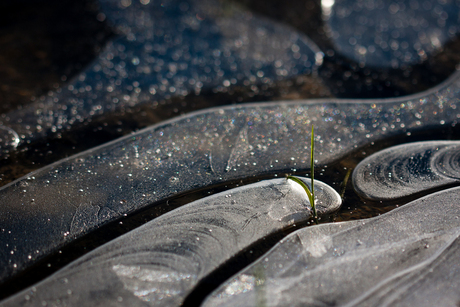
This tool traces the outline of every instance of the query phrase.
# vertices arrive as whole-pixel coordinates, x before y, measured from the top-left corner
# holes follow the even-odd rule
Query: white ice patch
[[[302,245],[305,246],[305,250],[313,257],[317,258],[322,257],[332,246],[333,242],[331,236],[325,235],[318,232],[314,234],[314,237],[309,235],[310,236],[304,236],[300,234],[298,236],[301,241]]]
[[[228,297],[239,294],[254,290],[256,279],[254,276],[243,274],[242,274],[235,279],[231,281],[225,289],[224,293],[222,293],[223,298],[224,297]]]
[[[177,295],[184,291],[186,285],[193,281],[196,277],[189,274],[184,274],[171,271],[169,272],[143,268],[139,266],[113,265],[112,268],[113,270],[123,283],[125,289],[133,293],[137,297],[144,301],[157,301]]]

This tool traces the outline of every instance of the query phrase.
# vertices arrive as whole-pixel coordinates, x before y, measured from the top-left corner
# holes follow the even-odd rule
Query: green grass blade
[[[313,217],[317,225],[318,223],[318,218],[316,210],[315,202],[314,185],[314,127],[312,124],[311,141],[311,158],[310,156],[311,164],[311,191],[310,189],[303,181],[296,177],[288,175],[286,179],[290,179],[301,185],[307,194],[312,209]]]
[[[315,204],[314,185],[314,127],[312,124],[311,141],[311,187],[312,193],[311,191],[312,196],[312,200],[311,204],[313,211],[314,214],[314,218],[317,219],[316,208]]]
[[[351,174],[353,169],[351,168],[349,169],[348,169],[343,181],[341,185],[341,191],[340,196],[342,199],[343,200],[349,178]]]
[[[290,176],[287,176],[287,179],[290,179],[294,181],[300,185],[301,185],[303,189],[304,189],[307,194],[309,200],[311,205],[312,195],[312,194],[308,186],[300,179],[296,177],[292,176],[288,175]]]
[[[287,176],[287,179],[293,180],[294,181],[300,185],[304,189],[307,194],[312,210],[313,217],[316,223],[317,223],[317,216],[316,209],[314,203],[314,195],[310,190],[308,186],[300,179],[296,177],[292,176]]]

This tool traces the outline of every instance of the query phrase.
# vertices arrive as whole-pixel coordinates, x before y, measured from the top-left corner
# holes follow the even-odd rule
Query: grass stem
[[[353,169],[351,168],[349,169],[348,169],[341,186],[341,191],[340,196],[342,200],[343,200],[349,178],[351,174]]]
[[[311,139],[311,155],[310,159],[311,165],[311,191],[309,188],[302,180],[296,177],[288,175],[286,179],[290,179],[301,185],[307,194],[312,209],[313,217],[314,221],[315,219],[316,224],[318,224],[318,218],[315,204],[314,183],[314,126],[312,126]]]

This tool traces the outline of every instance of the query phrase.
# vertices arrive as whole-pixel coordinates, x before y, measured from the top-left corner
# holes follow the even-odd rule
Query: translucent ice
[[[218,1],[178,0],[150,1],[100,0],[101,12],[117,29],[120,35],[106,46],[105,50],[84,72],[42,101],[38,100],[26,107],[1,115],[0,124],[14,130],[20,137],[19,146],[69,129],[91,119],[143,104],[148,104],[160,111],[162,105],[171,97],[214,90],[222,92],[234,85],[246,86],[266,84],[314,72],[322,62],[322,53],[317,46],[304,35],[284,25],[268,20],[230,4],[225,5]],[[14,148],[6,139],[0,142],[0,155]]]
[[[358,194],[364,197],[375,200],[389,200],[409,196],[411,195],[460,182],[460,159],[459,155],[460,151],[460,142],[456,141],[433,141],[429,142],[421,142],[405,144],[388,148],[368,157],[358,164],[353,173],[353,184]]]
[[[458,103],[460,96],[460,73],[456,73],[452,78],[432,90],[416,95],[384,100],[313,100],[241,105],[210,109],[180,117],[148,128],[115,141],[60,161],[30,174],[0,189],[0,217],[1,221],[0,242],[0,280],[5,280],[72,240],[90,232],[103,224],[177,194],[229,181],[280,172],[307,171],[310,164],[310,151],[309,144],[311,124],[315,125],[315,159],[318,166],[337,161],[362,146],[391,137],[431,129],[457,125],[460,114]]]
[[[198,200],[168,213],[121,237],[104,245],[67,266],[44,281],[0,304],[2,306],[35,306],[44,302],[50,305],[105,305],[144,306],[145,302],[153,306],[178,306],[198,282],[230,258],[259,240],[296,223],[306,222],[311,216],[310,204],[305,192],[298,183],[285,179],[273,179],[233,189]],[[319,181],[315,181],[315,191],[317,196],[318,214],[326,214],[337,210],[341,203],[341,198],[332,188]]]
[[[341,53],[357,62],[368,66],[377,67],[397,68],[421,62],[427,59],[430,54],[442,50],[446,43],[454,39],[459,31],[459,16],[460,6],[459,2],[454,0],[442,1],[432,0],[424,1],[400,0],[396,1],[374,0],[356,1],[344,0],[322,1],[324,17],[327,21],[330,36],[336,49]]]
[[[365,220],[322,225],[299,230],[283,240],[255,263],[228,281],[207,298],[203,306],[254,306],[259,305],[272,306],[454,306],[459,302],[460,272],[460,264],[458,260],[460,256],[460,188],[454,188],[426,196],[383,215],[371,219]]]

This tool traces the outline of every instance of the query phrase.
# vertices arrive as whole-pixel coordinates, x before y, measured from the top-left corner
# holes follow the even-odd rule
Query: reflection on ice
[[[143,268],[139,266],[134,266],[118,265],[118,264],[111,267],[123,284],[125,289],[133,293],[135,296],[144,301],[153,301],[151,302],[166,300],[170,297],[180,295],[181,291],[175,288],[184,289],[192,280],[196,280],[196,276],[174,272],[160,271]]]
[[[6,149],[12,148],[16,148],[18,145],[20,141],[19,134],[18,136],[17,132],[10,128],[6,126],[0,125],[0,151]]]
[[[253,291],[256,280],[255,276],[250,275],[240,274],[237,279],[229,283],[227,288],[225,289],[225,293],[221,294],[224,296],[228,296],[237,295],[241,293],[244,293],[248,291]]]

